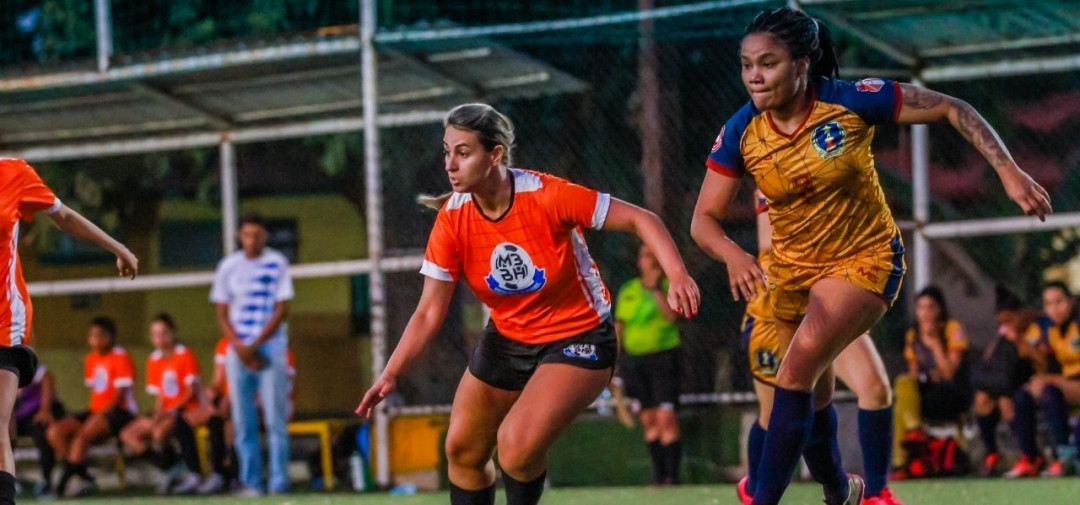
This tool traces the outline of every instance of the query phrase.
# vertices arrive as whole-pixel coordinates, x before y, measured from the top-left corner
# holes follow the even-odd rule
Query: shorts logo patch
[[[825,159],[829,159],[842,154],[845,148],[846,132],[844,128],[836,121],[832,121],[816,127],[812,135],[812,143],[820,158]]]
[[[536,267],[527,251],[515,244],[509,243],[502,243],[494,248],[490,260],[490,273],[485,279],[489,289],[500,295],[512,295],[533,293],[543,288],[546,283],[545,270]]]
[[[568,357],[574,358],[587,359],[591,361],[598,361],[599,357],[596,353],[596,347],[592,344],[573,344],[563,348],[563,354]]]
[[[755,352],[754,358],[757,367],[764,376],[775,376],[778,370],[778,360],[776,356],[771,350],[760,349]]]

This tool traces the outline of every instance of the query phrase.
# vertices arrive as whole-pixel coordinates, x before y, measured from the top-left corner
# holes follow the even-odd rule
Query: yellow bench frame
[[[316,436],[319,440],[321,465],[324,481],[324,491],[332,491],[336,485],[333,471],[332,443],[334,438],[348,425],[345,419],[323,419],[317,420],[295,421],[288,423],[287,430],[290,436]],[[210,431],[204,426],[196,429],[197,445],[202,473],[207,474],[210,470],[209,458],[207,446]]]

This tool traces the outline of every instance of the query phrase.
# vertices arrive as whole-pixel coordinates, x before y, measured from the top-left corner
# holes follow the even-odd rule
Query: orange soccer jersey
[[[196,358],[192,352],[182,345],[175,345],[171,355],[167,357],[159,350],[155,350],[149,357],[147,361],[146,378],[147,383],[146,388],[148,393],[159,397],[161,401],[161,409],[165,411],[171,410],[181,407],[185,410],[199,406],[201,399],[195,395],[185,404],[181,406],[180,401],[189,394],[194,384],[199,381],[199,366]]]
[[[115,345],[112,349],[102,354],[94,352],[89,353],[84,360],[84,376],[86,385],[91,388],[89,407],[90,412],[94,413],[103,412],[106,408],[120,393],[120,389],[125,389],[125,397],[119,400],[115,406],[128,410],[133,413],[137,413],[137,406],[134,395],[131,389],[135,381],[135,368],[133,360],[125,349]]]
[[[498,331],[508,338],[528,344],[546,343],[577,335],[597,326],[610,315],[610,296],[589,253],[581,231],[582,227],[602,229],[610,202],[609,196],[553,176],[526,170],[511,169],[511,205],[497,220],[488,219],[477,207],[469,194],[455,192],[439,212],[428,242],[421,274],[450,283],[463,276],[477,297],[491,309],[491,316]]]
[[[31,220],[35,212],[43,211],[51,213],[61,209],[61,203],[33,169],[23,160],[0,157],[0,240],[4,245],[0,250],[0,260],[4,266],[1,274],[5,288],[0,290],[0,346],[24,345],[29,343],[32,318],[32,308],[30,298],[22,275],[21,264],[17,252],[20,220]]]

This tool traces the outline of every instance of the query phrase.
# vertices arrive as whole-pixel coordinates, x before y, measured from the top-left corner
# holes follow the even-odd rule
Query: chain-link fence
[[[639,2],[381,2],[379,49],[436,73],[454,67],[459,92],[477,101],[490,101],[517,123],[516,165],[558,175],[656,210],[670,229],[703,291],[705,303],[700,317],[684,324],[684,393],[749,389],[736,334],[743,306],[731,300],[724,267],[702,254],[689,237],[690,217],[705,170],[703,161],[722,123],[748,99],[740,81],[738,47],[743,27],[762,6],[780,6],[782,2],[713,2],[714,6],[641,20],[633,17]],[[352,133],[237,146],[242,209],[259,209],[279,220],[280,248],[294,247],[298,263],[353,259],[365,256],[362,134]],[[220,198],[216,153],[207,150],[79,162],[60,162],[42,167],[47,179],[79,202],[95,183],[115,197],[120,235],[154,235],[149,273],[205,268],[217,259]],[[1080,73],[1067,72],[1025,77],[989,78],[930,85],[971,102],[999,131],[1022,166],[1050,189],[1056,212],[1080,212],[1080,175],[1075,137],[1080,131]],[[114,43],[118,54],[201,46],[238,38],[261,37],[356,23],[357,2],[241,1],[113,2]],[[1046,275],[1069,276],[1079,240],[1074,229],[1025,234],[995,235],[933,242],[934,277],[956,301],[954,315],[981,332],[992,323],[986,302],[994,282],[1007,283],[1032,303]],[[435,215],[415,204],[415,195],[449,190],[441,159],[441,124],[382,128],[381,138],[387,256],[420,253]],[[92,1],[13,0],[0,9],[0,32],[0,54],[7,69],[33,61],[66,64],[93,57]],[[1018,215],[988,165],[946,124],[930,127],[932,221]],[[401,402],[407,405],[448,403],[484,321],[480,305],[462,288],[434,347],[401,383]],[[911,142],[907,128],[880,126],[874,150],[886,193],[898,220],[912,221]],[[589,232],[588,244],[612,293],[634,275],[636,243],[625,235]],[[415,306],[423,279],[415,273],[388,275],[388,322],[392,348]],[[493,70],[469,59],[492,48],[509,51],[505,66],[528,60],[550,70],[517,77],[537,84],[524,92],[495,93],[522,82],[492,82]],[[622,18],[552,25],[548,31],[530,29],[394,38],[398,30],[470,28],[498,23],[566,20],[611,13]],[[844,63],[901,74],[907,70],[880,55],[862,39],[835,30]],[[911,316],[906,295],[874,333],[889,362],[897,365],[903,330]],[[724,226],[749,252],[756,248],[749,181]],[[349,293],[349,303],[334,309],[349,312],[349,332],[365,332],[365,285],[361,275],[345,290],[318,292]],[[55,45],[50,26],[68,19],[75,44]],[[570,77],[574,86],[543,87],[555,71]],[[203,253],[176,244],[176,236],[210,245]],[[388,110],[409,111],[408,103],[383,103]],[[102,165],[124,168],[112,176],[101,172]],[[147,196],[141,205],[129,199],[131,191]],[[664,2],[662,8],[699,4]]]

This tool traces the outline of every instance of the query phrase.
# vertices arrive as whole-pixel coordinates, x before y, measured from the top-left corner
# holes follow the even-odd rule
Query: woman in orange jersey
[[[31,221],[37,212],[44,212],[59,229],[78,238],[91,241],[116,255],[120,275],[133,277],[137,274],[138,260],[126,247],[109,236],[97,226],[63,204],[32,168],[24,160],[0,157],[0,224],[0,237],[5,245],[0,248],[0,262],[8,267],[0,270],[0,283],[8,288],[0,291],[0,433],[6,433],[10,430],[11,416],[18,388],[29,385],[36,375],[37,359],[29,345],[32,325],[33,309],[27,288],[22,275],[21,262],[17,252],[21,221]],[[13,504],[15,495],[14,461],[9,437],[0,437],[0,505]]]
[[[398,377],[430,341],[443,320],[457,281],[464,280],[482,302],[491,308],[491,319],[458,387],[452,409],[446,444],[452,505],[493,504],[496,487],[492,454],[497,446],[509,505],[535,504],[540,498],[546,473],[546,450],[575,417],[596,398],[610,380],[617,351],[609,294],[586,247],[581,228],[634,232],[656,255],[669,281],[667,303],[687,318],[697,313],[700,292],[688,273],[667,230],[656,215],[601,193],[543,173],[510,168],[514,129],[509,119],[486,104],[465,104],[452,109],[445,118],[443,144],[445,168],[454,192],[434,200],[440,208],[429,240],[421,273],[426,276],[420,301],[383,373],[361,400],[356,413],[369,417],[374,406],[394,391]]]
[[[88,410],[63,419],[50,426],[47,435],[54,449],[66,459],[65,467],[57,486],[56,494],[63,498],[69,480],[74,476],[79,476],[87,482],[87,493],[96,489],[96,482],[88,472],[84,462],[88,448],[118,434],[133,420],[138,408],[132,389],[135,381],[135,367],[132,359],[125,349],[116,344],[116,325],[111,318],[99,317],[92,320],[86,337],[91,351],[84,360],[84,379],[91,392]]]
[[[999,176],[1009,196],[1027,214],[1042,217],[1051,211],[1048,193],[1019,168],[993,129],[970,105],[958,99],[912,85],[874,79],[851,82],[837,80],[838,64],[827,26],[795,9],[764,10],[748,26],[740,45],[741,76],[751,100],[727,121],[714,143],[692,223],[692,236],[709,255],[726,263],[733,296],[749,300],[767,286],[782,345],[788,349],[778,371],[773,406],[753,504],[778,504],[804,448],[835,468],[825,483],[827,504],[856,504],[862,501],[862,479],[844,474],[835,447],[836,430],[828,421],[834,382],[832,361],[845,347],[877,322],[897,296],[904,268],[902,242],[878,181],[870,148],[876,124],[948,121],[985,156]],[[767,277],[760,264],[727,236],[721,225],[744,173],[750,173],[767,198],[773,230],[772,262]]]
[[[193,352],[177,342],[175,323],[170,315],[161,312],[151,321],[150,337],[154,350],[147,359],[146,372],[146,391],[156,399],[152,415],[138,418],[121,431],[120,438],[133,456],[151,451],[155,454],[159,467],[169,473],[159,489],[161,495],[171,491],[177,494],[192,493],[202,482],[199,459],[193,427],[204,425],[212,413],[211,407],[204,402],[198,362]],[[180,444],[183,465],[178,465],[172,450],[172,441],[174,436]]]

